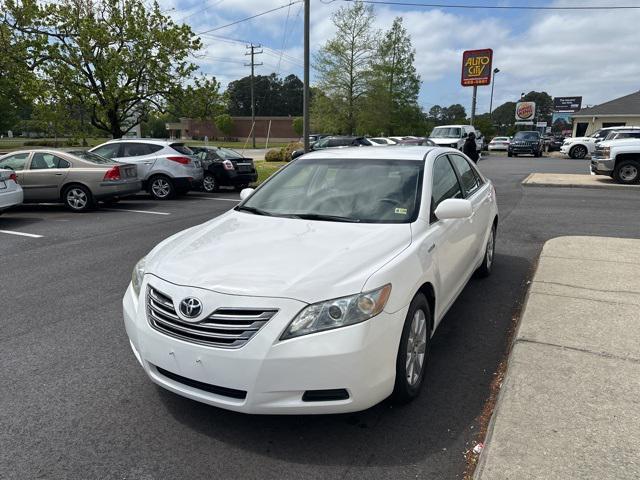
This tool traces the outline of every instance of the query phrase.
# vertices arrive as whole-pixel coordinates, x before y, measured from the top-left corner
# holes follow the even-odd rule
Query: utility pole
[[[305,153],[309,151],[309,137],[310,133],[309,126],[309,114],[310,92],[309,86],[310,78],[309,72],[310,68],[310,0],[304,0],[304,64],[303,87],[303,140]]]
[[[494,68],[493,73],[490,102],[490,118],[492,121],[492,114],[493,110],[492,108],[494,89],[496,75],[500,72],[500,68]]]
[[[255,149],[256,147],[256,140],[255,117],[255,109],[254,86],[254,70],[255,66],[260,66],[264,63],[255,63],[255,55],[263,53],[263,50],[256,51],[261,48],[261,45],[255,45],[252,43],[246,47],[251,51],[246,52],[245,55],[251,55],[251,62],[244,65],[251,67],[250,85],[251,99],[251,109],[252,125],[251,129],[252,135],[252,148]]]

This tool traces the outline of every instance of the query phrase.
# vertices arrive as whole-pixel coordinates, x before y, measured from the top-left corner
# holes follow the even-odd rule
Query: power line
[[[262,47],[259,45],[255,45],[252,43],[246,47],[250,50],[244,54],[251,56],[251,62],[245,66],[251,66],[250,90],[251,98],[251,105],[252,127],[252,148],[256,149],[255,119],[255,109],[254,86],[254,70],[255,66],[263,65],[263,63],[255,63],[255,55],[264,53],[262,49],[258,51],[256,50]]]
[[[461,4],[425,3],[379,0],[341,0],[347,2],[361,1],[362,3],[378,5],[423,7],[429,8],[470,9],[484,9],[517,10],[551,10],[582,11],[613,10],[640,9],[640,6],[621,6],[617,5],[611,6],[517,6],[495,5]]]
[[[262,16],[285,8],[289,8],[290,6],[301,2],[303,0],[296,0],[288,3],[254,15],[244,18],[235,21],[218,27],[201,32],[199,32],[195,35],[201,35],[223,29],[252,19],[257,18]]]

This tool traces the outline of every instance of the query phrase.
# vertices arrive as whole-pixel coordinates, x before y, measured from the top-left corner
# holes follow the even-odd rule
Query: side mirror
[[[240,191],[240,198],[242,201],[249,197],[254,191],[254,189],[252,188],[246,188]]]
[[[473,211],[472,205],[470,201],[465,199],[446,199],[439,204],[434,213],[439,220],[468,218],[472,215]]]

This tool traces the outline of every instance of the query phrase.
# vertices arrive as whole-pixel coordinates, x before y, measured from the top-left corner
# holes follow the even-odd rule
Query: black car
[[[258,175],[252,159],[245,157],[234,150],[228,148],[211,146],[206,146],[202,147],[190,147],[193,152],[201,161],[204,172],[203,185],[203,190],[207,192],[213,192],[222,186],[230,186],[240,189],[245,188],[257,181]]]
[[[331,136],[322,138],[315,142],[310,148],[311,152],[328,148],[354,146],[370,146],[371,142],[364,137],[344,136]],[[304,154],[304,149],[299,149],[292,152],[291,160],[292,160]]]
[[[544,145],[543,139],[538,131],[520,131],[515,134],[508,147],[508,157],[517,156],[523,154],[529,154],[538,157],[542,156]]]
[[[561,148],[563,143],[564,143],[565,137],[560,135],[557,135],[552,137],[550,142],[548,145],[548,151],[560,151]]]

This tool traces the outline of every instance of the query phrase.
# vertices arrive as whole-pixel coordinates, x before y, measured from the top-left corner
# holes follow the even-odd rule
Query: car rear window
[[[175,143],[170,145],[170,147],[179,153],[185,155],[194,155],[194,152],[188,147],[185,144],[181,143]]]
[[[94,153],[87,151],[77,150],[79,151],[73,151],[67,152],[70,154],[83,160],[93,163],[97,164],[114,165],[118,163],[110,159],[106,158]]]

